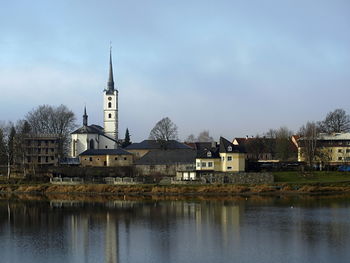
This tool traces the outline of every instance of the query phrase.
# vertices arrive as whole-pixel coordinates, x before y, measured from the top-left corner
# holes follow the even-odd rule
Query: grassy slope
[[[350,172],[345,172],[329,171],[331,172],[321,171],[310,172],[302,173],[293,171],[291,172],[274,172],[275,180],[276,183],[294,183],[298,184],[317,183],[338,183],[342,182],[350,184]]]

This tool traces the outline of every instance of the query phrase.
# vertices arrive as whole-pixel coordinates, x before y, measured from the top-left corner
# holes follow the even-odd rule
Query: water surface
[[[68,263],[73,262],[150,262],[154,263],[175,262],[248,262],[299,262],[350,262],[350,196],[286,197],[240,197],[223,200],[111,200],[79,201],[56,197],[50,199],[24,198],[11,196],[0,198],[0,262],[27,262],[31,263],[52,262]]]

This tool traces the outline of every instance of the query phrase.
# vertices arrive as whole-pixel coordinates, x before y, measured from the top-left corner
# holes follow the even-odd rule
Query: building
[[[103,109],[104,127],[97,125],[88,125],[88,116],[86,112],[86,106],[84,109],[83,122],[83,126],[71,133],[71,157],[77,157],[83,152],[90,149],[116,149],[120,143],[118,139],[118,90],[114,86],[113,70],[112,61],[112,55],[110,50],[109,69],[109,78],[107,83],[107,87],[104,91],[103,96]]]
[[[336,133],[330,134],[320,133],[316,139],[313,144],[314,144],[316,148],[315,155],[315,162],[326,165],[341,165],[350,163],[350,133]],[[303,162],[307,161],[306,154],[306,146],[308,139],[301,137],[296,137],[296,145],[298,148],[298,161]]]
[[[185,144],[179,142],[175,140],[171,140],[163,142],[161,142],[154,140],[145,140],[139,143],[133,143],[125,148],[125,150],[133,154],[134,154],[135,158],[138,159],[142,158],[144,156],[148,153],[152,151],[167,150],[174,150],[178,149],[181,150],[188,149],[192,149],[191,147]]]
[[[130,153],[119,148],[120,149],[89,149],[85,151],[79,155],[81,166],[85,167],[87,166],[100,167],[105,166],[109,167],[113,167],[132,166],[133,164],[133,155]]]
[[[24,157],[25,155],[24,161],[26,165],[31,166],[54,166],[58,165],[60,140],[58,136],[54,135],[29,135],[24,138]]]
[[[192,171],[195,169],[195,165],[196,151],[190,148],[186,149],[168,149],[167,150],[161,149],[153,150],[144,155],[139,159],[135,161],[135,165],[138,175],[149,175],[158,176],[156,175],[165,176],[175,176],[178,171]]]
[[[199,172],[241,172],[245,171],[245,154],[243,149],[239,145],[235,145],[224,138],[220,137],[220,145],[209,149],[205,148],[201,150],[197,153],[196,162],[196,171]]]

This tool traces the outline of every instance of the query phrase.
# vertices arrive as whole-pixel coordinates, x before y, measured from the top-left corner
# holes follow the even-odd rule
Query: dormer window
[[[207,153],[207,157],[212,157],[212,154],[209,150]]]
[[[232,150],[232,146],[228,146],[227,149],[230,153]]]

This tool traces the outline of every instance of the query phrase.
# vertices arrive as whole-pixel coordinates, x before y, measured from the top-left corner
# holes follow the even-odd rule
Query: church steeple
[[[112,57],[112,47],[110,47],[110,53],[109,70],[109,77],[107,85],[107,93],[112,93],[113,95],[114,91],[114,83],[113,74]]]
[[[86,105],[84,108],[83,123],[84,126],[88,126],[88,116],[86,112]]]

